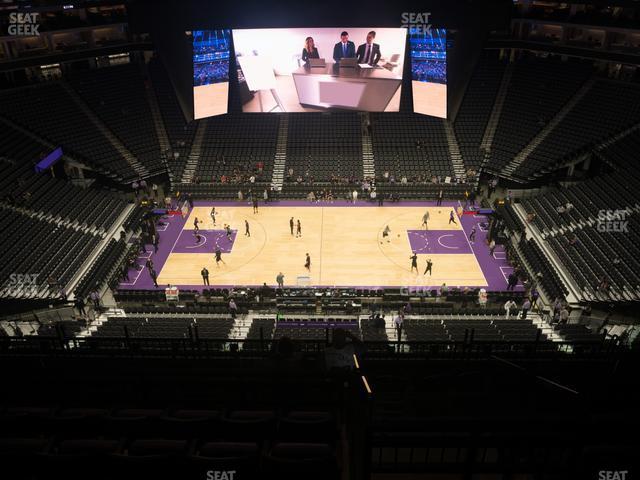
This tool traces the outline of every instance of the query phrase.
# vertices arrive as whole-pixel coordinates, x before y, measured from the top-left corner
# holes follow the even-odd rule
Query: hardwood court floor
[[[412,251],[407,230],[422,230],[422,217],[427,209],[430,213],[429,230],[462,231],[459,219],[457,225],[449,224],[450,207],[399,207],[295,206],[261,206],[258,213],[254,214],[249,206],[217,207],[217,223],[214,228],[209,215],[211,208],[196,206],[189,214],[184,229],[192,230],[195,216],[201,221],[200,230],[221,229],[223,224],[229,224],[238,231],[231,253],[221,255],[225,263],[218,268],[211,253],[177,253],[172,250],[158,277],[159,284],[202,285],[200,271],[204,265],[210,271],[210,285],[274,285],[276,275],[281,271],[285,276],[285,285],[296,286],[298,277],[310,276],[309,285],[318,286],[439,286],[445,283],[450,286],[486,286],[487,282],[474,253],[446,253],[418,254],[419,274],[410,272]],[[302,238],[297,238],[290,233],[289,220],[292,216],[302,224]],[[433,276],[423,275],[427,257],[433,260]],[[387,224],[391,228],[390,243],[382,240],[382,231]],[[311,256],[311,273],[304,268],[306,252]],[[250,222],[251,238],[244,235],[244,219]]]

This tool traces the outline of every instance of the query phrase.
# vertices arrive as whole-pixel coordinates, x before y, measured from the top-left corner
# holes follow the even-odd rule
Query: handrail
[[[76,356],[124,355],[147,356],[156,356],[165,354],[191,356],[218,356],[227,354],[249,356],[264,356],[269,354],[279,339],[261,338],[249,339],[203,338],[196,334],[192,337],[136,337],[131,335],[115,337],[84,337],[64,338],[60,335],[52,336],[0,337],[0,355],[45,355],[56,354]],[[543,358],[547,357],[572,359],[587,356],[611,357],[627,350],[618,342],[598,337],[595,342],[575,342],[565,341],[557,342],[521,341],[516,342],[472,340],[458,341],[362,341],[364,351],[359,358],[380,359],[397,357],[416,358],[488,358],[495,353],[512,358]],[[327,345],[326,339],[292,339],[297,351],[304,354],[321,354]]]

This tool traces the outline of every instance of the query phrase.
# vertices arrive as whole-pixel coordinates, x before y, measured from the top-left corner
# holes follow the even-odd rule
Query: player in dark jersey
[[[423,275],[426,275],[428,271],[430,276],[432,275],[432,269],[433,263],[431,259],[429,258],[427,261],[426,269],[425,270]]]
[[[219,247],[216,247],[215,254],[215,258],[216,264],[219,268],[219,263],[221,262],[226,265],[226,263],[222,259],[221,255],[221,251]]]
[[[410,257],[411,263],[411,271],[412,273],[415,268],[416,273],[418,273],[417,258],[417,254],[413,253],[414,254]]]

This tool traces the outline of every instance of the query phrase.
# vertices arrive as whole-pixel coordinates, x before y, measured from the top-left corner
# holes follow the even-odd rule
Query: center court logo
[[[401,26],[408,29],[409,34],[431,34],[431,26],[430,22],[431,12],[403,12],[401,15]]]
[[[26,13],[18,12],[13,12],[9,14],[9,24],[7,32],[12,36],[39,36],[39,25],[38,21],[39,17],[39,12]]]
[[[618,209],[616,210],[600,210],[597,217],[596,228],[598,232],[628,233],[628,222],[629,212],[626,210]]]

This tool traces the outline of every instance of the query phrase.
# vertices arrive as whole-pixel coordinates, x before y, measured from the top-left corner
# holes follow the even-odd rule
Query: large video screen
[[[231,35],[229,29],[223,30],[207,30],[193,31],[192,35],[193,41],[193,83],[194,117],[196,119],[228,113],[229,73],[230,43]]]
[[[238,69],[238,76],[244,112],[314,112],[338,109],[378,112],[399,110],[402,77],[406,38],[406,28],[353,28],[337,27],[330,28],[241,29],[232,31]]]
[[[439,28],[433,28],[429,30],[417,33],[410,32],[410,49],[412,80],[413,104],[414,112],[442,118],[447,118],[447,53],[446,30]]]

